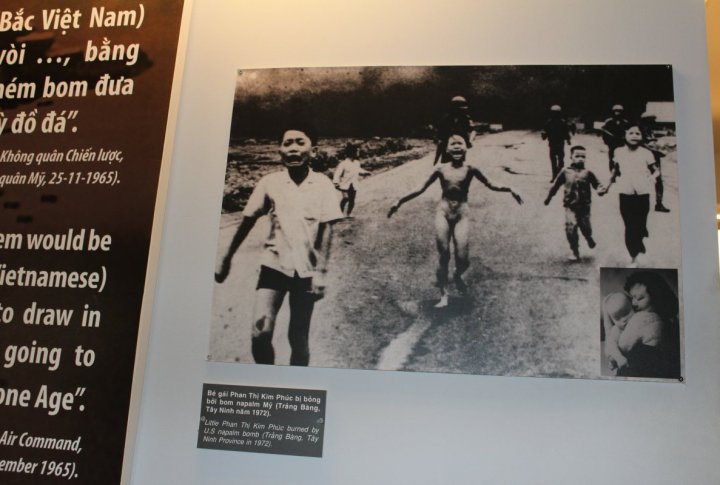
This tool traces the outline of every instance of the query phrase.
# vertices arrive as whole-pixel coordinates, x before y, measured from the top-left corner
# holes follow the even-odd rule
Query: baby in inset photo
[[[627,360],[618,347],[618,342],[619,334],[624,330],[628,323],[635,313],[632,306],[632,299],[626,292],[615,292],[608,295],[604,298],[602,307],[603,313],[603,322],[605,330],[606,340],[605,352],[608,358],[611,371],[627,366]]]

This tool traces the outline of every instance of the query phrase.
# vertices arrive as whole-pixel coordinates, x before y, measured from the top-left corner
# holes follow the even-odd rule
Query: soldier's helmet
[[[454,96],[451,100],[451,104],[453,107],[460,108],[466,108],[468,107],[467,100],[462,96],[457,95],[459,96]]]

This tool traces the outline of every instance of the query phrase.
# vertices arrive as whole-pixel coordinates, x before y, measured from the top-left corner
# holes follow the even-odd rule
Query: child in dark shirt
[[[598,190],[599,196],[603,194],[601,186],[595,174],[585,168],[586,150],[583,146],[576,145],[571,148],[571,165],[561,171],[555,180],[543,204],[548,205],[553,197],[560,187],[564,186],[563,204],[566,214],[566,235],[572,251],[571,260],[580,261],[578,229],[582,232],[590,248],[594,248],[596,244],[592,236],[592,230],[590,217],[591,199],[591,188]]]

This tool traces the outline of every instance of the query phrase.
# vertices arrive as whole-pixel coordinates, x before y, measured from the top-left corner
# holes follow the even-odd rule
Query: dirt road
[[[326,298],[317,304],[311,329],[311,366],[473,373],[483,374],[595,377],[600,375],[599,267],[624,267],[630,262],[623,241],[623,228],[615,190],[604,197],[593,196],[592,220],[597,249],[589,250],[581,238],[582,262],[568,262],[570,251],[564,234],[564,214],[561,191],[546,208],[542,203],[550,186],[550,165],[546,146],[537,133],[516,131],[480,136],[468,154],[468,162],[476,166],[496,185],[508,185],[521,194],[526,204],[518,206],[509,194],[492,191],[473,181],[468,202],[472,219],[470,242],[471,266],[465,277],[471,288],[468,297],[453,296],[449,308],[434,310],[438,295],[434,284],[436,259],[433,218],[440,192],[437,185],[406,205],[390,220],[384,215],[395,200],[420,184],[432,171],[432,154],[366,180],[359,189],[354,218],[337,223]],[[215,286],[209,360],[252,363],[249,338],[253,291],[265,227],[257,227],[236,255],[230,276],[224,284]],[[679,237],[676,158],[673,152],[663,160],[666,205],[672,209],[671,214],[650,213],[645,267],[679,268]],[[588,147],[588,166],[604,183],[609,178],[605,145],[594,135],[576,135],[572,142]],[[288,363],[286,307],[279,316],[275,339],[278,365]],[[219,244],[224,251],[235,229],[234,215],[223,216]]]

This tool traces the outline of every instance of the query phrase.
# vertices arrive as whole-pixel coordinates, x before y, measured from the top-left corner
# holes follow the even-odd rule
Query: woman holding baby
[[[611,293],[603,300],[603,308],[606,339],[606,353],[610,362],[610,368],[616,370],[616,375],[627,377],[680,378],[680,338],[678,314],[679,309],[678,298],[664,278],[658,273],[650,271],[634,272],[628,276],[624,285],[624,292]]]

